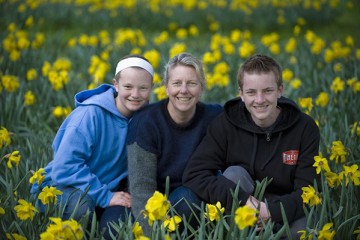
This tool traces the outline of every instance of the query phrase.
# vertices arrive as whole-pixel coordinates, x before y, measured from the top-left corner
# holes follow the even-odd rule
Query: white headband
[[[143,59],[138,57],[131,57],[121,60],[117,65],[115,75],[124,69],[131,67],[138,67],[142,68],[148,72],[149,72],[152,77],[154,75],[154,71],[150,63]]]

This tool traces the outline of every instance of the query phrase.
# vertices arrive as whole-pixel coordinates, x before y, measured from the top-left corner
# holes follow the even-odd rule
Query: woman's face
[[[181,122],[181,119],[187,118],[191,119],[194,114],[196,109],[196,105],[199,100],[203,90],[197,75],[196,71],[193,67],[181,65],[177,65],[169,70],[169,80],[166,86],[166,90],[169,100],[168,109],[171,116],[175,122]]]
[[[278,115],[280,111],[277,107],[277,100],[282,96],[283,86],[277,86],[275,76],[271,71],[270,73],[252,74],[245,73],[243,79],[243,87],[240,91],[240,95],[247,109],[250,113],[253,120],[258,126],[263,127],[269,127],[275,122]]]
[[[114,87],[115,87],[118,94],[116,98],[116,105],[120,113],[126,117],[131,117],[133,113],[148,103],[152,87],[152,77],[146,70],[139,68],[131,67],[125,69],[121,71],[119,81],[113,80]]]

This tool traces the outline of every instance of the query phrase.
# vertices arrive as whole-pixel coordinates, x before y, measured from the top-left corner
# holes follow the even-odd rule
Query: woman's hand
[[[113,206],[118,205],[130,208],[131,206],[131,195],[129,193],[121,191],[117,192],[114,192],[114,194],[110,201],[110,202],[109,206]]]

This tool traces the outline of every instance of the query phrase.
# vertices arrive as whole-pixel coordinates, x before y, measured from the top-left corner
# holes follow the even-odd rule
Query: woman
[[[181,53],[170,60],[166,66],[163,80],[168,98],[148,106],[134,116],[134,120],[131,124],[130,129],[136,129],[136,133],[130,130],[128,150],[128,160],[130,191],[132,198],[132,212],[136,218],[145,207],[146,202],[156,190],[166,193],[165,186],[167,175],[170,179],[169,194],[168,198],[173,206],[176,202],[175,210],[181,215],[189,216],[191,211],[185,202],[177,203],[183,196],[190,204],[199,198],[188,189],[182,186],[182,175],[189,158],[205,134],[208,124],[223,110],[220,105],[205,104],[198,101],[205,89],[205,78],[202,63],[189,53]],[[141,215],[138,219],[142,226],[145,233],[149,234],[150,228]]]
[[[134,112],[138,110],[148,103],[149,98],[153,83],[153,69],[150,63],[143,57],[136,55],[129,55],[120,60],[117,66],[112,86],[108,84],[104,84],[95,89],[83,91],[75,95],[75,103],[76,107],[61,125],[57,133],[52,146],[54,150],[54,159],[45,167],[46,177],[41,186],[34,184],[31,190],[31,194],[37,194],[46,186],[53,186],[62,192],[57,204],[64,207],[62,219],[72,218],[78,220],[89,211],[94,212],[96,207],[103,208],[118,205],[125,214],[125,209],[131,207],[131,197],[124,187],[119,187],[121,182],[126,182],[127,175],[126,150],[125,146],[129,122]],[[46,206],[39,202],[40,208],[44,211]],[[102,219],[103,225],[106,225],[107,219]]]

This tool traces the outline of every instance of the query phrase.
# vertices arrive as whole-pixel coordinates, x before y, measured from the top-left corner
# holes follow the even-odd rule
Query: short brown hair
[[[259,54],[255,54],[246,60],[240,67],[237,74],[237,79],[240,90],[242,90],[243,84],[243,78],[245,73],[257,73],[257,74],[273,72],[278,86],[279,88],[282,84],[282,71],[280,65],[272,58],[268,56]]]

